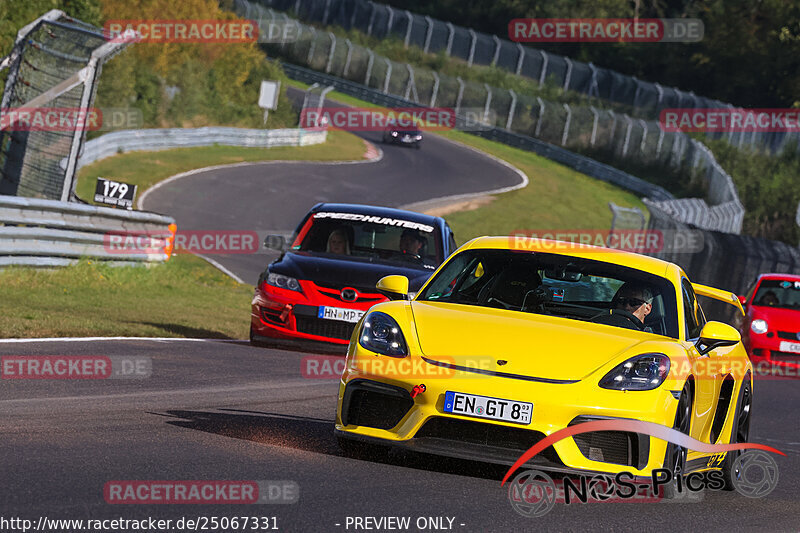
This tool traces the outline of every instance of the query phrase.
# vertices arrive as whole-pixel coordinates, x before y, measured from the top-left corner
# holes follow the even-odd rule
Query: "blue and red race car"
[[[356,323],[371,306],[388,299],[374,288],[381,277],[393,274],[405,275],[409,280],[409,291],[416,291],[456,247],[452,231],[443,218],[403,210],[354,204],[317,204],[303,219],[288,243],[278,236],[267,237],[268,246],[285,252],[261,274],[252,300],[250,341],[256,345],[269,345],[280,339],[297,339],[347,345]]]

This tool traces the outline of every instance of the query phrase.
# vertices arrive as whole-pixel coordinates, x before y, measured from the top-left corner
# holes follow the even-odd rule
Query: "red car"
[[[739,297],[745,308],[746,314],[741,331],[744,344],[753,362],[766,361],[785,367],[800,367],[800,276],[787,274],[761,274],[746,295]]]

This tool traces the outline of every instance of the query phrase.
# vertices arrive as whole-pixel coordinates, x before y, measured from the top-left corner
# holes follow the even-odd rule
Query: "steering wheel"
[[[611,314],[616,315],[623,317],[631,322],[631,323],[637,330],[642,331],[641,322],[634,314],[628,311],[619,309],[614,309],[612,313],[608,312],[604,312],[596,315],[590,320],[594,322],[600,318],[610,316]]]

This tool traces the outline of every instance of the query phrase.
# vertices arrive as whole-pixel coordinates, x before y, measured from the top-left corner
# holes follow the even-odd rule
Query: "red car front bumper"
[[[792,351],[787,351],[787,348],[800,345],[800,341],[781,338],[773,333],[772,336],[765,334],[756,334],[749,331],[743,340],[748,353],[754,364],[761,363],[767,363],[777,366],[795,369],[800,369],[800,353],[796,353]]]
[[[263,283],[256,288],[251,305],[251,331],[254,336],[276,339],[296,339],[323,342],[344,345],[348,344],[356,323],[344,320],[336,320],[320,317],[320,307],[330,307],[357,311],[359,315],[375,304],[388,299],[379,293],[362,292],[351,287],[338,288],[321,286],[306,280],[299,280],[302,291],[294,291],[273,286]],[[346,300],[342,294],[344,289],[355,290],[355,300]]]

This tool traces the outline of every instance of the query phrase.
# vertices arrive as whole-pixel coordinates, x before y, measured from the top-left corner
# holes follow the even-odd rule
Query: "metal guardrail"
[[[486,128],[479,131],[470,130],[469,133],[539,154],[597,179],[608,182],[631,191],[639,195],[658,201],[672,200],[674,196],[665,189],[608,165],[537,139],[498,128]],[[290,78],[307,83],[318,83],[322,85],[334,86],[338,91],[371,103],[383,106],[406,107],[427,107],[417,103],[370,88],[363,85],[292,64],[282,63],[283,70]]]
[[[124,210],[51,200],[6,196],[0,196],[0,266],[18,265],[29,266],[62,266],[72,264],[84,257],[125,265],[164,262],[168,259],[174,239],[175,229],[173,218],[153,213]],[[133,247],[123,247],[132,243]],[[136,251],[137,245],[141,251]]]
[[[235,5],[238,13],[263,23],[274,22],[297,25],[297,41],[265,46],[273,53],[287,61],[395,97],[407,107],[412,102],[422,107],[451,107],[458,113],[471,108],[483,116],[483,121],[495,127],[475,134],[531,150],[569,166],[573,165],[575,152],[585,155],[580,169],[597,178],[614,183],[657,201],[669,201],[671,196],[664,196],[665,189],[645,191],[627,176],[608,176],[616,161],[623,161],[635,167],[671,169],[676,176],[687,171],[702,177],[707,185],[706,200],[713,207],[698,215],[694,210],[686,211],[683,202],[664,207],[678,219],[708,229],[734,233],[741,232],[744,210],[732,180],[705,146],[681,132],[665,132],[657,123],[585,105],[569,105],[461,79],[405,63],[398,63],[345,39],[343,44],[332,32],[322,32],[249,0],[236,0]],[[595,159],[602,159],[608,165],[602,165]],[[731,215],[720,219],[721,213]]]
[[[217,144],[231,146],[268,148],[282,146],[301,146],[324,143],[327,135],[327,131],[296,129],[277,129],[267,130],[221,127],[202,127],[204,128],[185,129],[179,128],[163,129],[122,130],[109,133],[85,143],[83,151],[78,162],[79,168],[110,156],[133,151],[154,151],[178,148],[209,146]]]

